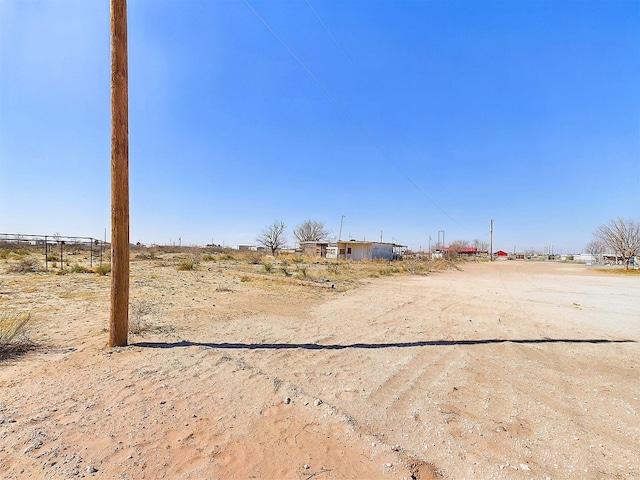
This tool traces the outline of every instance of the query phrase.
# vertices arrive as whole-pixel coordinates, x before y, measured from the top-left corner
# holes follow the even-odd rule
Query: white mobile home
[[[326,249],[326,258],[341,259],[361,260],[365,259],[370,260],[377,259],[392,260],[401,259],[402,253],[406,250],[405,246],[392,243],[357,241],[341,241],[328,243]]]

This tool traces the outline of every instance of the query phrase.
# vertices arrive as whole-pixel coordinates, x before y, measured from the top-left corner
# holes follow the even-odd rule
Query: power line
[[[303,69],[318,85],[322,90],[334,103],[351,122],[387,161],[396,168],[401,175],[410,183],[428,200],[447,217],[457,224],[459,223],[450,215],[418,185],[382,147],[364,127],[341,103],[322,82],[275,31],[270,25],[250,3],[248,0],[243,0],[244,3],[278,41],[296,61]],[[320,17],[311,6],[318,19]],[[334,36],[330,34],[333,39],[337,43]],[[341,47],[338,48],[346,55]],[[325,24],[325,29],[328,30]]]

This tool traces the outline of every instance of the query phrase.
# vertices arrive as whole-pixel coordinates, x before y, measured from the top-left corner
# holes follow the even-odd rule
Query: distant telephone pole
[[[490,222],[490,261],[493,261],[493,219],[491,219]]]
[[[128,111],[128,70],[127,47],[127,13],[126,0],[110,0],[111,37],[111,170],[111,260],[112,264],[111,273],[110,317],[109,346],[124,346],[128,344],[129,264],[129,170]]]

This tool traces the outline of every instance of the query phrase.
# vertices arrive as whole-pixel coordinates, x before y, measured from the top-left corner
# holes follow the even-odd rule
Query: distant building
[[[241,244],[239,245],[238,246],[238,250],[243,251],[257,251],[258,249],[258,247],[254,245],[246,244]]]
[[[488,250],[480,250],[475,247],[464,247],[460,248],[450,247],[445,247],[441,250],[447,254],[452,253],[461,256],[488,256]]]
[[[325,258],[336,259],[369,260],[379,259],[390,260],[397,260],[402,258],[403,253],[407,250],[406,246],[393,243],[362,241],[351,240],[326,243]],[[322,253],[323,246],[316,246],[316,253],[319,247]]]
[[[499,257],[505,258],[509,256],[509,255],[507,252],[500,250],[496,252],[495,251],[494,256]]]
[[[307,242],[301,242],[300,245],[303,255],[311,257],[318,257],[325,258],[327,255],[327,250],[328,242],[305,241]]]

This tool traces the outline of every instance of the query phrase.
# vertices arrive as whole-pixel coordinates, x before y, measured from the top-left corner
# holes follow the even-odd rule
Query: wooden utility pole
[[[490,222],[490,261],[493,261],[493,219],[491,219]]]
[[[129,153],[128,130],[128,77],[126,0],[110,0],[111,33],[111,58],[112,62],[111,79],[111,111],[112,115],[111,134],[111,231],[112,235],[111,258],[112,267],[111,273],[110,321],[109,346],[125,346],[128,342],[129,273],[129,174],[128,169]]]

